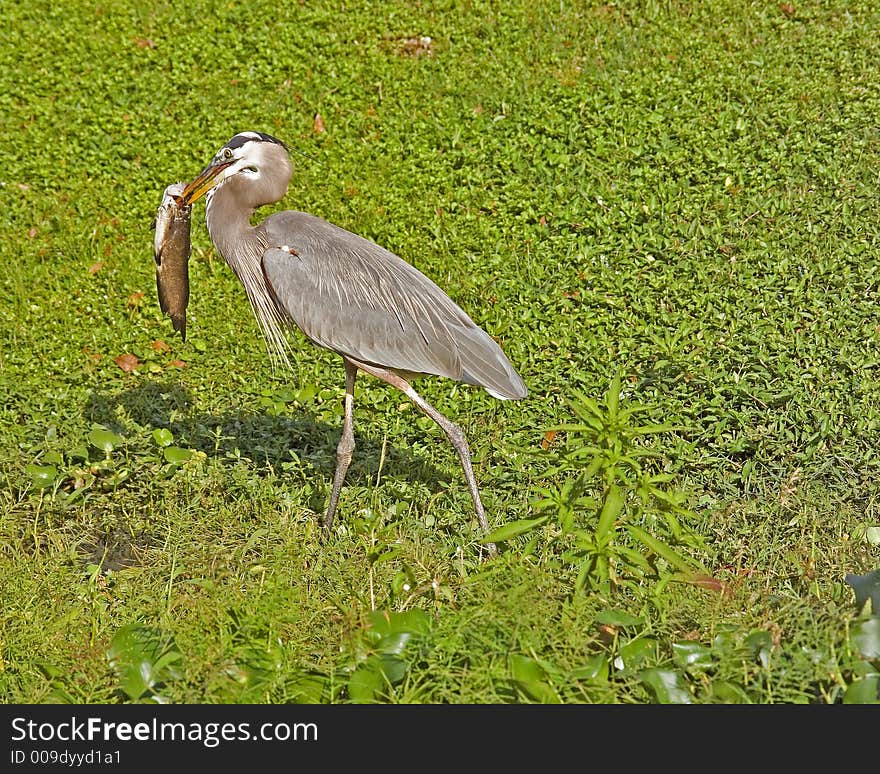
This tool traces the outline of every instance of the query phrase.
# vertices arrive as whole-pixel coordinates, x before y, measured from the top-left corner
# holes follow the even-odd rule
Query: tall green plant
[[[620,405],[621,378],[619,373],[612,380],[601,404],[579,392],[569,403],[577,421],[552,428],[566,434],[566,444],[547,476],[564,476],[564,482],[556,488],[538,488],[539,498],[534,505],[539,517],[506,525],[485,538],[498,543],[541,526],[555,517],[557,528],[551,539],[559,546],[565,562],[578,569],[575,590],[608,586],[651,576],[664,583],[676,578],[683,579],[705,570],[682,552],[681,548],[699,549],[700,539],[685,524],[695,515],[685,506],[685,494],[670,487],[673,478],[669,473],[651,472],[643,460],[661,455],[645,444],[645,439],[676,429],[667,424],[638,424],[637,419],[650,409],[639,404]]]

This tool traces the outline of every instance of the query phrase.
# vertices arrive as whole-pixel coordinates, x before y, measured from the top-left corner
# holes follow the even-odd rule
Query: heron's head
[[[184,205],[189,205],[235,176],[242,176],[272,193],[274,197],[263,203],[275,202],[283,196],[291,175],[291,169],[287,147],[281,140],[262,132],[246,131],[237,134],[221,147],[207,166],[183,191],[181,198]]]

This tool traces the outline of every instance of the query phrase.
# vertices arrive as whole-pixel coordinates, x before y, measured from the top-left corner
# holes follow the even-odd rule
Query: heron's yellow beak
[[[218,175],[232,163],[233,162],[210,163],[193,181],[186,186],[181,195],[184,206],[188,206],[199,199],[203,196],[216,185]]]

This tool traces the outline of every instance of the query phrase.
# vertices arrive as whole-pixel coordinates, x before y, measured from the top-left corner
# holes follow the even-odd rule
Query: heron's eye
[[[229,160],[233,158],[233,154],[232,150],[228,148],[224,148],[222,154],[222,155],[225,160]]]

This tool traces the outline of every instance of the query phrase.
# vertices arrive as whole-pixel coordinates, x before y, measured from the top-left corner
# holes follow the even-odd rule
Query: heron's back
[[[287,317],[318,345],[373,365],[402,372],[439,375],[482,387],[498,398],[515,399],[526,397],[527,387],[497,343],[468,316],[442,289],[411,265],[375,243],[308,213],[287,210],[268,217],[257,229],[269,247],[262,256],[263,271],[275,300]]]

